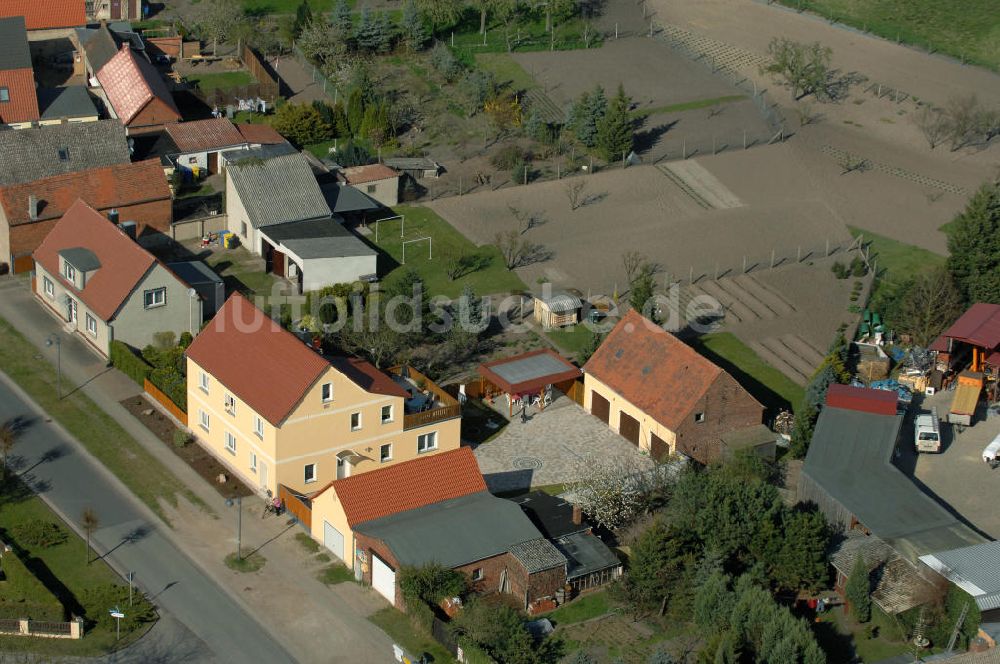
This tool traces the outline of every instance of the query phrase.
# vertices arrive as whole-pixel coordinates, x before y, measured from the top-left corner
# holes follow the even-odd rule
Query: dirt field
[[[698,160],[716,176],[715,164],[723,162],[743,174],[772,173],[772,179],[762,178],[759,187],[735,177],[721,176],[721,182],[745,204],[727,209],[705,209],[656,167],[648,166],[608,170],[588,177],[586,195],[600,199],[572,212],[566,193],[567,181],[549,182],[438,200],[430,206],[476,243],[490,243],[497,232],[515,225],[510,206],[543,218],[547,222],[529,231],[526,237],[553,254],[550,260],[519,268],[522,278],[530,285],[541,279],[587,292],[611,294],[625,289],[625,276],[620,257],[625,251],[638,249],[676,278],[687,278],[692,271],[706,274],[741,268],[746,255],[751,263],[769,259],[773,248],[779,256],[796,256],[797,247],[821,247],[827,238],[834,244],[848,240],[847,230],[822,200],[815,196],[810,182],[801,178],[787,147],[779,145]]]

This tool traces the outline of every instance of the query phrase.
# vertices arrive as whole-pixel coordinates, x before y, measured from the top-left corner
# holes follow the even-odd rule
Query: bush
[[[156,387],[174,403],[178,408],[187,413],[187,389],[186,378],[178,371],[174,367],[155,368],[150,374],[149,380]]]
[[[110,616],[109,609],[115,607],[124,608],[125,618],[119,619],[123,635],[157,619],[155,609],[143,593],[134,588],[132,595],[132,606],[128,606],[129,594],[128,586],[110,584],[90,589],[83,594],[80,601],[85,611],[85,617],[91,628],[98,626],[110,632],[114,632],[116,628],[116,619]]]
[[[463,66],[455,56],[447,45],[441,42],[437,42],[434,46],[430,53],[430,64],[446,81],[451,82],[457,79],[463,70]]]
[[[424,601],[415,600],[413,601],[408,601],[406,607],[408,616],[415,629],[426,634],[432,634],[434,617],[433,611]]]
[[[110,359],[113,366],[129,377],[141,386],[152,370],[152,366],[134,352],[132,348],[120,341],[115,340],[110,343]]]
[[[287,104],[278,109],[272,124],[275,130],[298,147],[322,142],[331,138],[333,134],[333,128],[323,120],[323,117],[317,109],[309,104]],[[234,162],[238,167],[241,162]]]
[[[185,331],[180,335],[178,343],[178,347],[186,350],[190,346],[193,341],[193,335],[189,332]]]
[[[420,567],[403,567],[400,573],[400,586],[403,596],[410,602],[418,600],[431,605],[435,605],[441,600],[449,597],[460,596],[466,592],[467,588],[466,577],[459,572],[446,568],[439,564],[433,563]]]
[[[16,542],[22,547],[30,549],[35,548],[48,548],[66,542],[68,536],[65,530],[55,523],[43,521],[31,521],[16,525],[11,531]]]
[[[499,170],[512,170],[517,164],[525,161],[527,157],[526,152],[519,146],[514,144],[505,146],[494,155],[491,160],[492,165]]]
[[[182,448],[187,446],[191,441],[191,436],[186,432],[179,429],[173,432],[173,443],[175,447]]]
[[[846,279],[849,275],[849,270],[847,266],[840,262],[836,260],[831,267],[831,270],[837,279]]]

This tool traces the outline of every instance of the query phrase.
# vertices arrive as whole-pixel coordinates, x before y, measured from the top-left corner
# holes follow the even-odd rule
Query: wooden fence
[[[258,95],[265,100],[273,103],[280,94],[280,85],[278,80],[266,65],[261,57],[248,45],[244,45],[243,49],[242,58],[243,64],[259,83],[259,88]]]
[[[146,393],[184,425],[187,426],[188,422],[188,415],[165,394],[154,385],[146,378],[144,382],[143,386]]]
[[[303,495],[292,491],[282,484],[278,484],[278,496],[287,511],[293,515],[298,520],[311,532],[311,501]]]

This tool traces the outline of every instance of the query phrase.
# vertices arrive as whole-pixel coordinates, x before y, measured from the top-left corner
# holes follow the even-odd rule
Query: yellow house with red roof
[[[456,400],[417,372],[403,368],[384,372],[356,357],[325,357],[280,326],[240,294],[234,294],[187,349],[187,385],[189,426],[201,444],[249,486],[278,495],[279,485],[304,498],[334,480],[459,447],[461,409]]]

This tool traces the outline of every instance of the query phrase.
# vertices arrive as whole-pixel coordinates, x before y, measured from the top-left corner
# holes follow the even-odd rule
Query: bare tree
[[[198,25],[205,36],[213,41],[213,56],[217,53],[218,42],[227,40],[235,32],[239,24],[245,20],[243,9],[236,0],[214,0],[203,4],[198,17]]]
[[[564,190],[573,212],[574,211],[585,204],[586,197],[587,181],[583,178],[576,178],[567,181],[564,186]]]
[[[915,343],[925,346],[935,339],[944,329],[963,312],[960,294],[947,270],[940,268],[919,273],[908,285],[901,300],[897,317],[897,326],[911,335]]]
[[[522,233],[516,229],[498,232],[494,238],[494,243],[500,251],[504,259],[505,265],[508,270],[512,270],[521,265],[524,258],[528,243],[522,237]]]
[[[768,46],[769,64],[762,69],[782,77],[791,89],[795,99],[800,99],[810,94],[823,95],[830,77],[832,50],[817,42],[806,44],[782,38],[773,38]]]
[[[99,528],[99,518],[95,510],[90,507],[83,509],[81,520],[81,525],[86,534],[86,563],[89,565],[91,561],[91,541],[93,533]]]
[[[929,146],[932,150],[948,136],[950,131],[948,119],[942,110],[928,106],[924,106],[914,115],[914,122],[921,131],[928,142]]]
[[[2,479],[6,481],[9,456],[17,442],[17,426],[12,419],[0,424],[0,455],[2,455],[3,468],[2,473]]]
[[[508,205],[508,210],[517,223],[518,232],[523,235],[532,229],[545,223],[546,220],[542,212],[525,212],[512,205]]]
[[[626,274],[627,282],[630,286],[633,283],[639,271],[640,267],[646,263],[646,257],[641,251],[631,250],[622,254],[622,263]]]
[[[948,102],[945,111],[947,117],[948,137],[950,141],[951,150],[956,151],[967,145],[973,140],[977,127],[977,121],[981,111],[978,98],[974,93],[966,96],[953,97]]]

